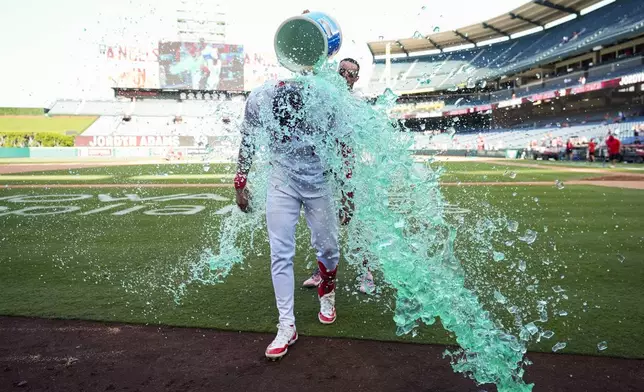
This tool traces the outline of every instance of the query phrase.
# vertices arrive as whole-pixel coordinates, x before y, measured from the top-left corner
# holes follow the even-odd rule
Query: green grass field
[[[22,174],[0,175],[0,183],[14,184],[27,183],[36,183],[43,180],[40,176],[51,176],[48,183],[59,184],[81,181],[85,183],[153,183],[157,182],[170,183],[229,183],[229,179],[234,175],[235,166],[231,164],[180,164],[161,164],[131,165],[64,170],[31,172]],[[602,168],[589,168],[585,171],[571,172],[553,170],[547,167],[540,168],[513,166],[501,163],[467,162],[437,162],[430,165],[436,170],[443,170],[441,182],[522,182],[545,181],[552,182],[559,181],[586,179],[603,176],[608,173],[597,172]],[[83,176],[103,176],[95,180]]]
[[[82,116],[57,116],[47,117],[42,115],[38,116],[0,116],[0,132],[51,132],[63,134],[80,134],[88,128],[96,119],[96,117]]]
[[[207,327],[239,331],[274,331],[277,318],[269,270],[269,251],[264,234],[255,239],[258,246],[222,285],[191,285],[179,305],[167,288],[175,287],[190,261],[196,259],[204,249],[216,246],[221,210],[234,202],[232,188],[182,188],[180,183],[230,183],[231,166],[213,164],[206,173],[201,165],[141,165],[20,174],[19,180],[0,175],[0,314],[71,318]],[[644,227],[644,191],[572,185],[559,189],[553,186],[530,186],[511,184],[517,181],[548,181],[595,177],[597,173],[571,173],[475,162],[434,163],[445,168],[444,181],[472,181],[507,182],[507,186],[447,186],[441,190],[451,205],[459,210],[446,217],[460,227],[455,250],[467,273],[467,281],[496,319],[511,329],[513,320],[506,307],[494,300],[493,291],[498,290],[521,309],[525,323],[539,318],[535,301],[546,300],[549,320],[541,325],[555,333],[552,339],[530,343],[529,350],[549,351],[556,342],[568,343],[562,352],[644,358],[644,336],[639,332],[644,324]],[[386,288],[376,297],[357,293],[355,272],[345,264],[339,269],[338,322],[332,326],[319,325],[316,318],[318,302],[314,291],[296,287],[296,316],[301,334],[432,343],[454,343],[454,339],[438,325],[422,328],[417,336],[396,337],[393,319],[394,294]],[[306,224],[299,222],[296,261],[296,284],[305,279],[314,262],[314,251],[310,248]],[[9,188],[5,184],[98,183],[130,183],[132,188],[63,188],[29,189]],[[191,215],[158,215],[176,205],[204,207]],[[488,219],[499,229],[491,232],[482,246],[479,225]],[[527,228],[538,232],[537,240],[530,246],[518,239]],[[136,183],[177,183],[177,188],[138,188]],[[518,232],[509,232],[504,225],[508,219],[519,222]],[[149,200],[112,200],[130,193]],[[564,287],[567,300],[562,299],[553,292],[555,286]],[[492,261],[492,251],[505,253],[503,262]],[[56,215],[28,216],[19,214],[58,211]],[[599,341],[607,341],[608,349],[599,353],[596,347]],[[150,199],[180,194],[185,196],[171,200]],[[40,199],[19,199],[18,195],[39,195]],[[59,209],[22,210],[27,208],[52,206]],[[517,174],[514,179],[505,174],[509,169]],[[520,260],[525,261],[525,271],[519,270]],[[79,176],[109,176],[100,179]]]

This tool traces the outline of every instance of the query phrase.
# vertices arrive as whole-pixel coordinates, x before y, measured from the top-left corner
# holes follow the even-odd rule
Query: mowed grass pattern
[[[0,189],[0,198],[0,282],[0,314],[89,319],[206,327],[245,331],[274,331],[277,318],[269,269],[269,251],[265,233],[255,239],[256,248],[248,254],[243,266],[237,267],[225,283],[212,286],[191,284],[179,305],[167,288],[174,287],[181,281],[172,271],[187,271],[187,266],[207,248],[216,247],[221,209],[233,203],[232,188],[137,189],[134,183],[131,189]],[[512,320],[505,306],[493,300],[493,290],[500,290],[512,302],[526,307],[526,323],[536,318],[535,299],[548,300],[549,319],[544,328],[556,332],[554,338],[529,345],[530,350],[548,351],[559,340],[569,344],[563,352],[636,357],[644,357],[644,336],[639,332],[644,324],[644,266],[643,191],[568,185],[562,190],[546,186],[522,186],[509,184],[501,187],[444,187],[443,192],[450,204],[468,212],[447,217],[456,223],[462,218],[455,250],[468,274],[468,285],[475,289],[491,314],[511,329]],[[356,293],[356,272],[343,263],[340,268],[337,324],[323,327],[316,319],[318,301],[314,291],[296,287],[296,316],[301,334],[434,343],[456,343],[438,324],[421,328],[417,337],[396,337],[393,319],[394,295],[386,289],[376,298]],[[133,175],[156,175],[159,171],[192,174],[204,173],[201,165],[147,165],[78,170],[85,175],[111,174],[118,183]],[[477,224],[486,217],[517,220],[519,233],[509,233],[503,226],[490,241],[492,250],[505,252],[504,262],[484,261],[491,253],[474,240]],[[147,197],[177,194],[215,193],[228,200],[117,201],[99,202],[97,194],[122,195],[129,193]],[[314,253],[309,244],[308,230],[302,221],[297,230],[296,284],[302,283],[314,265]],[[19,194],[89,194],[92,198],[58,203],[12,203],[6,198]],[[27,217],[6,213],[21,208],[48,205],[79,206],[80,210],[59,215]],[[193,215],[156,216],[144,213],[171,205],[201,205],[206,209]],[[516,238],[529,228],[539,233],[536,242],[529,246]],[[561,285],[569,299],[556,304],[552,287]],[[232,169],[227,165],[212,165],[209,174],[226,174]],[[82,215],[97,208],[119,203],[123,204],[110,210]],[[598,354],[596,346],[599,341],[608,341],[608,349]],[[519,258],[526,262],[526,272],[516,270]],[[536,280],[539,287],[536,293],[525,289]],[[142,209],[119,215],[119,211],[138,206]],[[560,309],[569,312],[564,318],[556,315]]]
[[[172,183],[219,183],[230,183],[230,177],[234,175],[235,164],[205,164],[183,163],[162,164],[130,165],[47,171],[37,171],[26,173],[22,173],[20,178],[12,178],[0,175],[0,184],[16,184],[37,182],[43,179],[29,176],[52,176],[49,182],[53,184],[58,183],[64,184],[74,180],[73,175],[95,175],[110,176],[110,178],[95,182],[114,183],[153,183],[157,182]],[[573,180],[588,179],[605,176],[611,173],[608,169],[602,172],[595,169],[589,169],[585,171],[569,172],[561,170],[552,170],[547,167],[539,168],[511,166],[502,163],[474,162],[438,162],[428,165],[434,170],[440,173],[440,182],[524,182],[545,181],[549,182]],[[64,178],[57,178],[53,176],[69,176]]]
[[[0,116],[0,132],[51,132],[64,134],[71,132],[70,134],[79,134],[86,130],[96,119],[96,117],[86,116],[56,116],[48,117],[44,116]]]

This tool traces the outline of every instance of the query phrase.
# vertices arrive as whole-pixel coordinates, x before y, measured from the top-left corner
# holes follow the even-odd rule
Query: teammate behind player
[[[358,97],[354,88],[355,83],[359,80],[359,75],[360,67],[358,62],[352,58],[346,58],[341,60],[339,64],[338,72],[345,80],[349,89],[356,98]],[[361,283],[359,290],[364,293],[371,292],[375,286],[373,276],[370,270],[367,270],[365,274],[361,278]],[[308,287],[310,288],[318,286],[322,280],[319,268],[315,268],[310,277],[303,282],[303,287]],[[366,259],[362,261],[366,267],[368,261]]]

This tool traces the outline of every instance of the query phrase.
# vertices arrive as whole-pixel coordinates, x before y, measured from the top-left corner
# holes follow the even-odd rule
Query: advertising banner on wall
[[[290,77],[291,73],[285,68],[279,65],[276,56],[274,52],[251,52],[244,55],[244,87],[246,91],[250,91],[266,82],[270,80],[276,80]]]
[[[135,46],[120,44],[99,44],[99,55],[104,67],[106,76],[110,87],[127,88],[159,88],[159,54],[158,43],[151,43],[147,45]]]
[[[77,136],[75,139],[75,147],[95,147],[100,148],[123,147],[171,147],[175,148],[180,147],[188,147],[217,149],[218,148],[226,149],[231,148],[236,149],[238,146],[237,134],[234,138],[226,136],[208,136],[204,135],[186,136],[180,136],[175,135],[171,136]]]

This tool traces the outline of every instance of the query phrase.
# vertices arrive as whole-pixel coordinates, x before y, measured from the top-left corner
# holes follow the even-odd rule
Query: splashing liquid
[[[370,270],[381,272],[386,284],[395,289],[396,297],[395,321],[398,335],[414,333],[419,322],[432,326],[438,317],[444,328],[454,333],[460,349],[453,352],[446,351],[454,370],[465,374],[479,383],[495,383],[500,391],[530,391],[533,387],[522,382],[525,346],[519,339],[497,327],[489,312],[483,308],[476,294],[465,286],[465,273],[453,250],[458,230],[442,218],[446,202],[440,191],[438,180],[440,175],[423,164],[414,163],[409,150],[413,143],[411,135],[388,117],[386,112],[395,102],[395,95],[389,90],[372,105],[350,95],[344,80],[336,73],[334,63],[319,66],[317,75],[296,76],[295,82],[316,93],[304,96],[305,117],[315,124],[324,124],[332,119],[329,131],[284,136],[297,137],[315,146],[315,152],[331,173],[344,173],[347,160],[338,154],[337,139],[350,147],[355,158],[350,179],[329,178],[336,192],[351,190],[355,192],[355,212],[347,230],[347,239],[343,254],[348,263],[358,268],[368,259]],[[244,254],[253,250],[254,233],[263,229],[268,180],[275,151],[269,148],[273,135],[266,129],[257,129],[257,149],[248,182],[252,198],[252,211],[246,214],[236,210],[224,219],[218,233],[219,241],[217,252],[209,249],[190,266],[190,276],[175,292],[178,300],[191,283],[213,284],[222,282],[236,264],[242,263]],[[262,112],[263,124],[270,124],[274,120],[270,109]],[[282,150],[283,155],[294,151]]]

